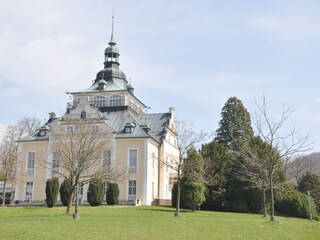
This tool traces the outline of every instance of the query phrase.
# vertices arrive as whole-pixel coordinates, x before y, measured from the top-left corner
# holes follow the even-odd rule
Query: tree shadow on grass
[[[147,211],[164,212],[170,212],[174,213],[176,210],[177,209],[170,207],[172,206],[155,206],[157,207],[152,208],[154,207],[146,208],[140,208],[139,210]],[[183,213],[192,212],[192,210],[186,209],[180,209],[180,212]]]

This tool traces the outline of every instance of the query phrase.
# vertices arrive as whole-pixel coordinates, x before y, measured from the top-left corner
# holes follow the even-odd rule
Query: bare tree
[[[13,183],[17,180],[17,172],[18,150],[18,144],[16,141],[25,135],[33,132],[39,121],[38,119],[26,117],[21,120],[15,125],[10,125],[6,127],[2,140],[0,144],[0,174],[2,175],[3,183],[2,196],[3,194],[3,206],[5,206],[5,200],[6,196],[5,192],[6,186],[8,182]]]
[[[196,132],[192,124],[188,124],[182,121],[176,121],[175,129],[174,130],[177,137],[177,145],[179,152],[179,156],[177,157],[172,156],[172,161],[170,162],[162,161],[163,164],[168,166],[176,172],[177,190],[177,199],[175,216],[180,216],[180,183],[184,173],[192,172],[193,171],[188,171],[186,164],[189,168],[192,168],[192,162],[185,163],[187,152],[191,147],[195,147],[202,142],[206,141],[211,135],[208,134],[202,131]]]
[[[316,158],[315,158],[310,154],[308,155],[304,155],[298,156],[291,161],[287,164],[286,172],[289,180],[294,179],[296,184],[298,183],[300,178],[307,172],[311,172],[316,173],[319,169],[319,164]]]
[[[76,120],[67,120],[61,121],[59,125],[53,130],[51,137],[51,143],[50,147],[53,154],[54,155],[52,161],[43,161],[43,165],[48,168],[54,173],[58,174],[68,180],[71,187],[71,193],[67,209],[67,213],[70,213],[74,194],[76,199],[74,219],[79,218],[77,191],[79,184],[86,184],[92,179],[98,179],[103,181],[110,180],[114,180],[120,177],[123,173],[116,171],[116,163],[111,162],[110,158],[109,159],[104,159],[104,152],[111,150],[111,140],[113,137],[112,132],[102,129],[102,124],[100,125],[100,129],[95,125],[93,120],[87,119],[80,119]]]
[[[232,172],[231,175],[234,179],[246,183],[243,187],[245,189],[254,189],[258,190],[262,192],[263,202],[264,216],[267,216],[266,199],[266,191],[269,187],[269,177],[267,169],[267,151],[270,151],[269,147],[259,137],[255,137],[247,140],[245,144],[242,145],[241,153],[239,157],[235,158],[234,163],[236,171]]]
[[[283,164],[283,160],[288,158],[293,155],[303,151],[306,151],[310,145],[309,140],[309,136],[301,136],[299,131],[295,127],[287,133],[282,133],[283,129],[288,118],[292,115],[294,111],[292,107],[283,107],[282,112],[279,119],[275,120],[269,116],[268,109],[268,103],[264,96],[260,105],[256,100],[256,103],[257,110],[254,115],[253,120],[256,130],[257,135],[267,144],[268,148],[265,152],[263,158],[265,162],[264,168],[268,177],[268,183],[270,192],[271,204],[271,208],[270,221],[275,221],[274,208],[274,174],[278,171],[280,171]]]
[[[34,131],[36,128],[40,127],[41,122],[38,118],[34,117],[24,117],[18,122],[18,126],[20,127],[23,134],[21,135],[31,135]]]

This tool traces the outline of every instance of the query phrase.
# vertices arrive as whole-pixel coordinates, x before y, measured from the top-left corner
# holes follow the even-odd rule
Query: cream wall
[[[15,189],[15,200],[25,200],[26,182],[33,182],[33,188],[32,201],[43,201],[45,198],[45,191],[46,173],[47,175],[46,169],[44,166],[47,160],[48,146],[48,141],[37,141],[33,142],[25,142],[21,143],[19,161],[18,174],[18,178]],[[35,152],[35,169],[34,174],[27,174],[27,166],[28,152]]]
[[[161,145],[151,138],[140,138],[116,139],[112,138],[110,146],[112,150],[112,161],[117,167],[117,173],[123,173],[120,177],[113,180],[119,184],[120,193],[119,200],[125,204],[128,200],[128,186],[129,180],[137,180],[137,189],[136,197],[141,205],[151,205],[155,199],[171,199],[170,173],[174,172],[171,168],[167,168],[163,163],[166,158],[170,159],[174,156],[178,157],[178,150],[173,141],[169,141],[169,137],[167,135]],[[58,174],[53,174],[45,168],[45,161],[52,161],[52,154],[49,141],[31,141],[29,142],[21,142],[19,147],[20,149],[20,161],[19,168],[21,175],[16,185],[16,191],[15,200],[25,200],[25,190],[26,182],[33,182],[34,191],[32,197],[32,201],[44,201],[45,197],[45,181],[53,176],[59,177],[60,184],[64,179]],[[138,154],[137,157],[137,172],[128,173],[129,159],[129,149],[136,149]],[[35,169],[35,174],[26,174],[27,158],[28,152],[36,152]],[[88,184],[84,186],[83,199],[86,202],[87,194]],[[174,134],[170,138],[171,140],[175,139]]]

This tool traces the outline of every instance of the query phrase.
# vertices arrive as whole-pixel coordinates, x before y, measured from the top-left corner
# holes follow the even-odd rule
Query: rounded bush
[[[119,188],[117,183],[108,183],[108,189],[106,195],[106,200],[108,205],[115,205],[119,204]]]
[[[277,189],[275,197],[275,208],[279,211],[295,217],[308,218],[309,218],[310,214],[310,210],[308,202],[308,197],[307,195],[296,190],[293,186],[289,185],[286,185],[282,187],[278,189]],[[312,215],[314,219],[319,220],[317,215],[314,201],[312,197],[310,197],[311,203],[312,208],[311,206]]]
[[[98,206],[102,204],[104,193],[104,186],[102,181],[95,179],[94,179],[90,181],[89,186],[87,193],[87,199],[91,207],[92,206]]]
[[[69,202],[69,200],[71,193],[71,187],[69,182],[68,179],[65,179],[62,183],[60,187],[60,195],[61,201],[64,206],[68,206]]]
[[[58,195],[59,193],[59,181],[57,177],[53,177],[53,178],[47,180],[46,183],[46,190],[45,188],[46,196],[46,203],[49,208],[51,208],[56,205]]]

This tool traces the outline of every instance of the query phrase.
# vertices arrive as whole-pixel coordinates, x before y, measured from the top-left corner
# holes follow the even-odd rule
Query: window
[[[44,130],[40,130],[40,136],[42,137],[46,136],[46,131]]]
[[[74,130],[73,126],[67,126],[67,134],[73,134]]]
[[[125,127],[125,133],[132,133],[133,128],[131,127]]]
[[[136,172],[137,170],[137,150],[135,149],[130,149],[129,152],[129,172]]]
[[[93,125],[92,128],[92,133],[98,133],[99,131],[99,126],[97,125]]]
[[[35,152],[28,152],[27,167],[27,174],[34,174],[35,164]]]
[[[128,199],[130,200],[134,200],[136,197],[136,189],[137,185],[136,184],[136,180],[130,180],[128,186]]]
[[[25,200],[32,200],[33,190],[33,182],[26,182],[25,195]]]
[[[156,198],[155,197],[155,185],[153,181],[152,183],[152,199]]]
[[[86,119],[86,113],[87,112],[83,111],[81,113],[81,119]]]
[[[80,183],[78,189],[78,200],[81,204],[82,203],[84,192],[84,187],[83,183]]]
[[[110,98],[110,106],[121,106],[122,104],[122,100],[121,96],[117,95],[112,95]]]
[[[109,183],[110,182],[106,181],[104,183],[104,192],[107,193],[109,187]]]
[[[103,167],[105,167],[110,168],[111,164],[111,150],[105,150],[103,153]]]
[[[94,105],[97,107],[105,107],[106,105],[106,100],[104,96],[98,96],[94,97]]]
[[[152,156],[152,167],[154,170],[155,166],[155,153],[153,153]]]
[[[53,154],[52,165],[52,172],[59,173],[59,166],[60,158],[59,153],[54,152]]]

